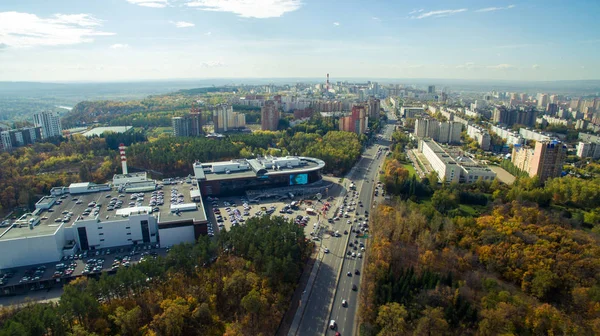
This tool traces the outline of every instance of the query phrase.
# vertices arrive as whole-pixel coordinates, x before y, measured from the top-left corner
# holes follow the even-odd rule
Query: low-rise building
[[[424,108],[423,107],[409,106],[404,106],[400,108],[401,117],[406,118],[414,118],[425,114]]]
[[[554,139],[554,137],[550,134],[526,128],[520,128],[519,133],[524,139],[529,140],[533,140],[537,142],[542,141],[550,141]]]
[[[523,144],[524,142],[524,138],[518,133],[504,127],[503,127],[492,125],[491,127],[491,131],[499,136],[503,139],[506,140],[506,144],[508,145],[512,145]]]
[[[495,179],[496,175],[491,169],[484,167],[473,162],[468,158],[460,156],[455,157],[447,150],[443,148],[437,143],[430,139],[421,139],[419,142],[419,150],[425,157],[438,176],[439,181],[445,183],[472,183],[480,180],[487,181],[491,181]]]

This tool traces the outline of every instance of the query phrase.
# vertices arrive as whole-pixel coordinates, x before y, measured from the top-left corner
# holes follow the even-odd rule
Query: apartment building
[[[42,112],[34,114],[34,123],[36,127],[41,127],[42,139],[46,139],[51,137],[60,136],[62,135],[62,128],[59,114],[56,112]]]
[[[505,140],[507,145],[514,145],[523,144],[524,142],[524,138],[518,133],[504,127],[503,127],[492,125],[491,127],[491,131],[501,137],[501,138]]]
[[[553,137],[549,134],[526,128],[520,128],[519,133],[523,138],[527,140],[542,141],[548,141],[553,140]]]
[[[547,179],[561,176],[562,168],[566,155],[567,149],[565,145],[558,141],[552,141],[542,141],[536,142],[535,148],[531,148],[526,146],[514,146],[512,154],[512,163],[519,169],[528,173],[530,177],[538,176],[541,182],[545,182]]]
[[[10,151],[15,148],[33,144],[33,143],[42,139],[42,127],[27,127],[23,128],[14,130],[6,130],[0,132],[0,140],[2,144],[2,149],[5,151]]]
[[[466,158],[459,155],[455,157],[433,140],[429,139],[420,139],[418,148],[423,154],[431,166],[433,170],[437,173],[439,181],[443,183],[473,183],[480,179],[484,181],[491,181],[495,179],[496,175],[491,169],[479,165]]]
[[[476,140],[481,148],[485,151],[489,150],[491,145],[491,137],[487,130],[484,129],[475,125],[468,124],[467,129],[467,135],[471,138]]]
[[[600,143],[598,142],[579,142],[577,146],[577,156],[581,158],[589,158],[596,159],[600,158]]]
[[[173,132],[174,136],[179,137],[195,137],[199,136],[203,134],[202,123],[202,115],[199,113],[191,113],[181,117],[173,117],[172,120]]]
[[[278,129],[279,122],[280,116],[278,103],[272,100],[267,100],[264,105],[261,109],[261,130],[269,130],[274,131]]]
[[[340,131],[353,132],[357,134],[362,134],[367,131],[368,124],[368,120],[367,107],[364,105],[356,105],[352,107],[352,111],[350,115],[339,118],[339,127]]]

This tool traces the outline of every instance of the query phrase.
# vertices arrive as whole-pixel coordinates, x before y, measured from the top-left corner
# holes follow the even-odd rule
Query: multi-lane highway
[[[349,233],[338,238],[331,235],[323,235],[321,243],[320,260],[313,271],[314,282],[309,281],[300,307],[288,335],[320,335],[338,332],[342,335],[353,335],[356,318],[358,299],[358,291],[351,290],[354,283],[359,291],[363,259],[346,254],[349,249],[349,242],[359,241],[365,244],[369,244],[364,238],[357,238],[357,234],[350,231],[352,227],[357,228],[359,222],[354,222],[355,217],[365,219],[365,210],[370,212],[372,208],[372,198],[374,185],[377,181],[377,175],[386,153],[377,154],[380,147],[389,145],[395,121],[393,114],[388,113],[390,120],[384,129],[383,136],[365,151],[362,157],[343,182],[345,189],[340,197],[334,204],[334,209],[342,205],[344,195],[348,205],[355,207],[355,211],[349,212],[350,218],[342,218],[332,224],[323,221],[333,232],[338,231],[342,234],[346,229]],[[351,181],[355,183],[357,191],[357,195],[348,190]],[[332,319],[336,321],[336,331],[329,329],[329,323]],[[351,253],[363,253],[359,246],[356,250],[350,248]],[[348,302],[347,307],[342,307],[342,299]],[[359,201],[363,203],[363,207],[359,207]],[[327,217],[333,217],[334,213],[330,213]],[[358,268],[360,275],[354,274]],[[347,272],[351,272],[351,276],[347,276]],[[325,254],[325,248],[330,252]],[[346,223],[349,219],[351,224]]]
[[[329,330],[330,333],[338,332],[342,335],[354,335],[357,320],[358,304],[358,300],[363,269],[363,258],[353,258],[347,256],[343,264],[342,270],[337,287],[333,305],[331,311],[330,320],[335,320],[337,326],[336,330]],[[383,132],[383,138],[378,140],[373,147],[373,152],[369,150],[365,155],[366,157],[358,172],[359,176],[358,182],[362,183],[359,193],[359,199],[365,207],[358,207],[359,217],[365,219],[365,209],[370,213],[374,206],[372,202],[374,189],[378,180],[378,173],[383,162],[386,153],[382,152],[378,157],[376,154],[378,147],[387,147],[393,131],[394,126],[387,124]],[[362,239],[355,234],[350,237],[350,241],[355,245],[358,240],[358,243],[368,244],[368,239]],[[347,244],[345,249],[354,252],[360,252],[360,246],[356,251]],[[342,307],[342,301],[346,300],[348,306]],[[357,288],[356,292],[352,290],[353,283]],[[390,120],[390,122],[395,122],[395,120]]]

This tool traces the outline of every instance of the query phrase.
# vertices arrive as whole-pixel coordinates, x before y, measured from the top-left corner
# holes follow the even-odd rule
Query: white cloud
[[[410,15],[422,12],[425,10],[423,9],[416,9],[408,13]]]
[[[459,65],[456,66],[457,69],[473,69],[477,67],[477,65],[475,63],[471,62],[467,62],[467,63]]]
[[[493,65],[487,66],[487,68],[497,70],[511,70],[516,69],[516,67],[512,65],[508,64],[500,64],[496,65]]]
[[[333,22],[333,25],[336,26],[340,26],[340,23],[338,22]]]
[[[168,0],[126,0],[128,3],[145,7],[158,8],[164,8],[170,5]]]
[[[435,18],[444,17],[456,14],[467,11],[469,9],[464,8],[460,9],[457,9],[441,10],[426,12],[410,18],[416,19],[431,18]]]
[[[12,47],[51,46],[64,45],[70,45],[82,43],[88,43],[93,41],[93,36],[103,36],[114,35],[114,33],[104,32],[97,30],[97,26],[100,26],[102,21],[93,17],[88,14],[76,14],[70,15],[60,14],[56,14],[49,18],[41,18],[34,14],[18,12],[0,12],[0,44],[6,45]]]
[[[93,17],[88,14],[74,14],[70,15],[66,14],[54,14],[55,19],[49,19],[49,22],[61,24],[80,25],[78,26],[87,27],[100,26],[102,21]]]
[[[380,18],[378,17],[372,17],[372,20],[379,21],[380,21]]]
[[[510,5],[506,7],[489,7],[480,9],[475,11],[476,12],[489,12],[501,10],[511,9],[515,7],[515,5]]]
[[[112,49],[124,49],[129,47],[129,45],[127,44],[114,44],[109,47]]]
[[[539,70],[541,66],[538,64],[534,64],[532,67],[532,69],[537,70],[538,68]]]
[[[192,0],[185,5],[207,11],[228,12],[236,14],[241,17],[252,18],[266,18],[279,17],[288,12],[294,11],[300,8],[302,4],[301,0]]]
[[[178,28],[187,28],[194,27],[195,25],[194,23],[182,21],[179,21],[175,22],[171,21],[169,22],[173,24]]]
[[[213,33],[209,31],[209,32],[204,33],[205,36],[211,36],[212,34]]]

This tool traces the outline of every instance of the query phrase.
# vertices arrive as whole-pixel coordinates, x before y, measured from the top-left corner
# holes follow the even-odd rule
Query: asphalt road
[[[359,291],[361,287],[361,282],[363,270],[363,258],[353,258],[347,256],[344,262],[336,292],[331,312],[330,319],[336,321],[337,327],[335,331],[329,329],[329,333],[332,334],[337,331],[342,335],[352,335],[359,333],[355,329],[357,320]],[[391,137],[394,125],[386,125],[383,134],[383,139],[378,140],[371,150],[367,151],[366,155],[368,159],[365,166],[361,165],[360,170],[358,171],[362,185],[359,192],[359,198],[365,207],[359,208],[359,216],[364,218],[366,209],[371,213],[375,205],[372,204],[374,188],[378,180],[378,173],[381,169],[384,159],[386,153],[384,151],[378,158],[375,154],[378,146],[389,147]],[[350,239],[354,244],[357,240],[360,243],[368,244],[368,239],[357,238],[355,233]],[[356,253],[360,252],[360,248],[356,251],[347,244],[347,249]],[[342,307],[342,300],[347,300],[347,307]],[[357,286],[357,291],[352,290],[353,283]],[[368,171],[364,170],[366,166],[370,167]],[[360,274],[354,274],[357,269]],[[347,276],[349,271],[352,276]]]
[[[347,229],[350,234],[337,237],[324,236],[322,240],[320,256],[322,260],[312,287],[306,289],[311,291],[307,301],[302,303],[304,307],[300,323],[295,335],[321,335],[335,332],[328,329],[330,318],[335,320],[337,324],[337,331],[344,335],[353,335],[355,319],[357,311],[358,293],[351,290],[353,284],[360,288],[360,275],[355,275],[354,271],[358,269],[362,272],[362,265],[363,259],[347,256],[348,241],[358,240],[366,244],[365,239],[358,239],[350,231],[351,226],[358,227],[354,221],[355,215],[352,211],[350,218],[336,221],[330,226],[333,231],[339,230],[342,234]],[[383,139],[378,139],[375,144],[365,151],[361,159],[347,177],[357,185],[358,198],[347,197],[349,202],[356,201],[356,210],[364,220],[364,210],[372,210],[371,202],[377,174],[385,156],[385,151],[377,158],[377,151],[380,146],[388,147],[394,125],[385,125]],[[341,303],[344,299],[348,301],[348,308],[341,307]],[[363,204],[364,208],[358,206],[359,199]],[[347,271],[352,271],[352,276],[346,276]],[[329,253],[324,253],[325,248],[329,248]],[[349,181],[343,182],[347,188]],[[347,224],[347,219],[351,221],[351,225]],[[360,249],[352,252],[360,253]],[[328,217],[334,217],[332,212]],[[394,119],[389,123],[395,123]],[[322,224],[327,225],[326,221]]]

